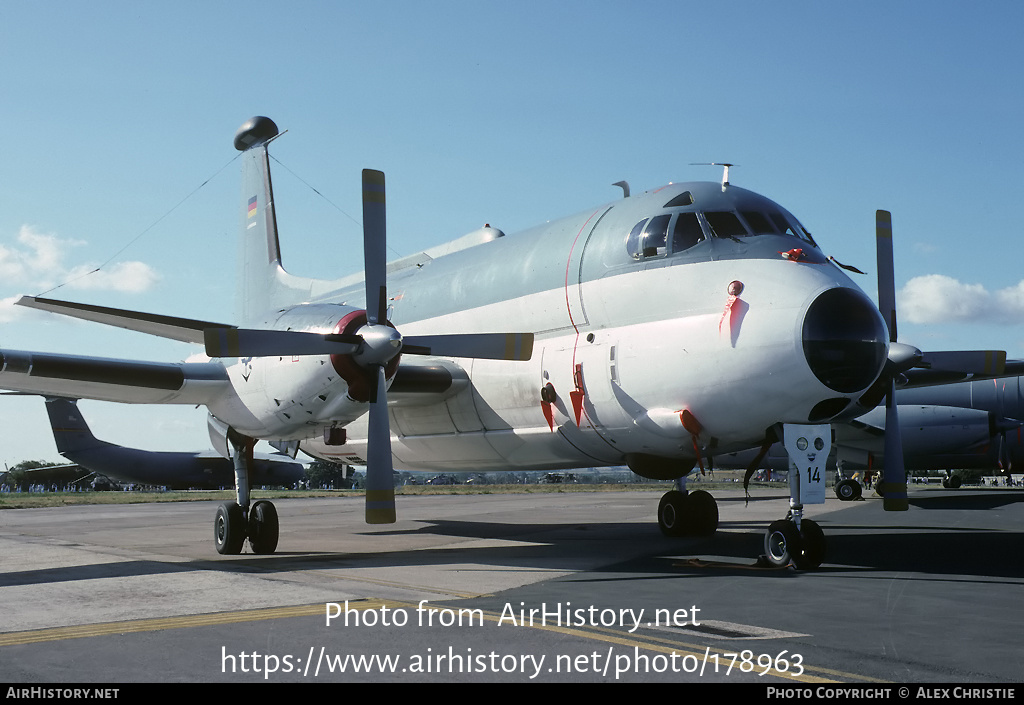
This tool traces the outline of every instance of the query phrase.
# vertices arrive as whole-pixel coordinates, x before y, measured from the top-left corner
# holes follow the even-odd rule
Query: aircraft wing
[[[929,368],[914,368],[901,372],[906,382],[901,381],[896,385],[899,389],[923,387],[949,384],[968,381],[1014,377],[1024,375],[1024,360],[1005,360],[1005,362],[970,370],[958,370]]]
[[[192,362],[166,363],[8,350],[0,350],[0,388],[43,395],[93,399],[126,403],[204,404],[223,394],[230,386],[226,369],[220,362]]]

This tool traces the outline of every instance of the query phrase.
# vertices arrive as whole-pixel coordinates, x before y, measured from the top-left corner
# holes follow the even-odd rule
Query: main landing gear
[[[837,458],[837,463],[834,491],[836,496],[842,501],[853,501],[861,499],[863,492],[863,486],[855,479],[846,476],[843,466],[843,462],[842,458]]]
[[[680,478],[676,480],[676,488],[666,493],[660,501],[658,512],[659,527],[665,536],[674,537],[689,535],[706,536],[713,535],[718,526],[719,516],[717,504],[713,496],[703,490],[688,492],[685,485],[685,478]]]
[[[249,469],[252,465],[253,439],[232,439],[236,492],[236,501],[223,503],[218,507],[214,524],[215,549],[222,555],[238,555],[247,537],[254,554],[273,554],[276,550],[279,538],[279,521],[275,506],[270,501],[260,500],[250,506],[249,485]]]
[[[852,501],[861,498],[863,490],[862,486],[856,480],[850,479],[842,479],[835,484],[834,491],[837,497],[843,501]]]

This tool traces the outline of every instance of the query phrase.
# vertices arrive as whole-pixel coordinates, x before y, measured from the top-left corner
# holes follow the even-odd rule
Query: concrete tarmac
[[[11,682],[531,682],[740,682],[816,688],[818,683],[843,683],[875,688],[885,683],[1014,683],[1023,679],[1024,650],[1017,622],[1024,606],[1023,492],[999,488],[948,490],[911,486],[911,511],[886,514],[877,498],[844,504],[833,497],[807,511],[826,531],[827,560],[817,572],[758,568],[766,524],[786,514],[785,492],[755,488],[748,504],[739,490],[715,490],[722,524],[714,537],[673,539],[662,537],[654,520],[660,492],[606,492],[398,497],[398,524],[366,526],[361,498],[276,500],[282,526],[279,550],[272,556],[218,556],[213,547],[214,502],[81,507],[0,511],[0,681]]]

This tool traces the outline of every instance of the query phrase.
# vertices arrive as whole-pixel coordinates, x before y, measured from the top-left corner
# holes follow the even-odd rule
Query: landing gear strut
[[[677,488],[664,494],[659,504],[658,515],[659,528],[665,536],[674,537],[689,535],[706,536],[714,534],[718,525],[719,517],[717,504],[713,496],[703,490],[688,492],[685,485],[685,478],[676,479]]]
[[[784,442],[790,458],[789,482],[790,486],[790,512],[786,519],[771,523],[764,537],[765,557],[770,564],[779,567],[784,567],[792,563],[798,570],[816,569],[824,560],[826,548],[824,533],[815,521],[803,518],[804,503],[824,503],[824,470],[831,444],[831,429],[829,425],[814,426],[786,425],[784,429]]]
[[[279,537],[279,523],[276,509],[271,502],[264,500],[258,501],[250,507],[249,471],[253,463],[254,439],[231,437],[235,475],[236,501],[223,503],[218,507],[214,524],[215,549],[222,555],[236,555],[240,553],[247,537],[254,554],[271,554],[276,550]]]

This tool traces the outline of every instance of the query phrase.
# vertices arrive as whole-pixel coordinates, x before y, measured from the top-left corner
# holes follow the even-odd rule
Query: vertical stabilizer
[[[242,325],[257,323],[271,310],[285,304],[294,303],[309,296],[310,280],[291,276],[282,267],[269,161],[268,144],[280,134],[276,124],[267,117],[257,116],[244,123],[237,132],[234,141],[235,148],[243,152],[241,212],[241,244],[239,282],[239,311]]]
[[[47,411],[58,452],[62,455],[109,446],[107,442],[96,439],[77,406],[77,400],[62,398],[47,398],[45,402]]]

